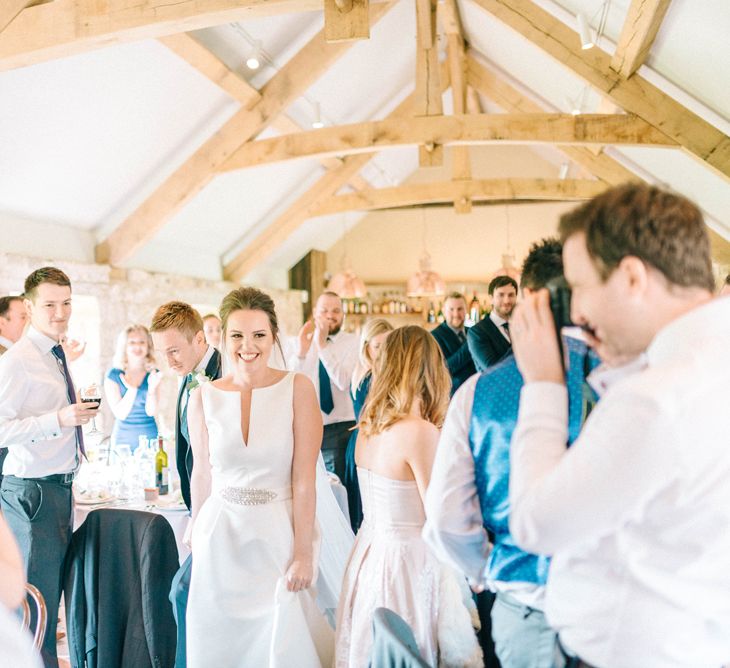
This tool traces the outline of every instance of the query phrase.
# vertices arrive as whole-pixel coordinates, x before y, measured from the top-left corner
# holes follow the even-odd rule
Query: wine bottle
[[[160,495],[166,495],[169,491],[169,479],[168,456],[164,449],[164,440],[162,436],[158,436],[158,450],[155,457],[156,485]]]

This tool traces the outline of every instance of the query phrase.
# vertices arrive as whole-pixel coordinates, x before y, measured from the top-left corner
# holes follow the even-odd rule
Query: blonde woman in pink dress
[[[439,436],[449,400],[450,378],[440,350],[432,336],[421,327],[409,326],[394,330],[388,335],[374,369],[370,393],[362,410],[355,452],[364,516],[346,571],[338,610],[335,653],[337,668],[357,668],[368,666],[372,643],[372,614],[377,607],[386,607],[400,615],[412,628],[422,657],[432,666],[482,666],[482,657],[472,624],[472,602],[463,579],[437,560],[421,537],[425,516],[423,503]]]

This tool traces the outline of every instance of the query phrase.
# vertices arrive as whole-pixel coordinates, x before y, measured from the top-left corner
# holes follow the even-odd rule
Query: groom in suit
[[[0,356],[9,350],[12,346],[23,334],[27,321],[27,313],[21,296],[5,296],[0,298]],[[8,451],[6,448],[0,449],[0,484],[2,481],[2,466]]]
[[[492,280],[488,289],[489,294],[492,299],[492,309],[490,314],[470,329],[467,336],[468,347],[477,371],[481,373],[501,360],[511,351],[511,341],[509,331],[509,321],[516,304],[517,296],[517,282],[509,276],[500,275]]]
[[[206,343],[202,318],[196,310],[186,303],[174,301],[159,307],[153,317],[150,330],[156,350],[165,356],[169,367],[182,379],[176,406],[176,462],[180,480],[181,492],[187,508],[191,510],[190,479],[194,463],[187,425],[187,404],[190,391],[206,378],[211,381],[221,377],[221,354],[212,346]],[[173,579],[170,596],[178,628],[176,668],[184,668],[186,664],[186,653],[185,616],[193,555],[189,555]]]
[[[452,292],[445,299],[443,309],[445,321],[435,328],[431,333],[441,349],[452,380],[452,395],[464,381],[476,372],[467,343],[467,330],[465,326],[466,310],[466,299],[460,292]]]

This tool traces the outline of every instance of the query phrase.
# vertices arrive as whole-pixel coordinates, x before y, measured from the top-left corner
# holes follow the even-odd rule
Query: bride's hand
[[[312,584],[313,576],[313,570],[312,561],[295,557],[289,567],[285,575],[288,591],[297,592],[308,588]]]

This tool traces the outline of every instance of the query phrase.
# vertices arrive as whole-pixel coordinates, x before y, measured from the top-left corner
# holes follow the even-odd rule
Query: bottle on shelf
[[[429,305],[429,309],[427,315],[427,322],[430,323],[435,323],[436,321],[436,313],[435,311],[433,302],[432,301]]]
[[[389,302],[388,293],[384,292],[382,296],[381,307],[381,312],[386,315],[390,315],[390,306]]]
[[[160,495],[166,495],[169,491],[169,477],[168,456],[164,449],[164,438],[159,435],[157,440],[158,446],[158,450],[155,456],[156,485]]]
[[[442,309],[442,305],[440,303],[439,306],[438,312],[436,318],[436,322],[439,324],[443,323],[445,319]]]
[[[470,303],[469,308],[469,320],[471,320],[472,324],[476,324],[480,320],[481,310],[481,306],[476,294],[474,291],[473,297]]]

